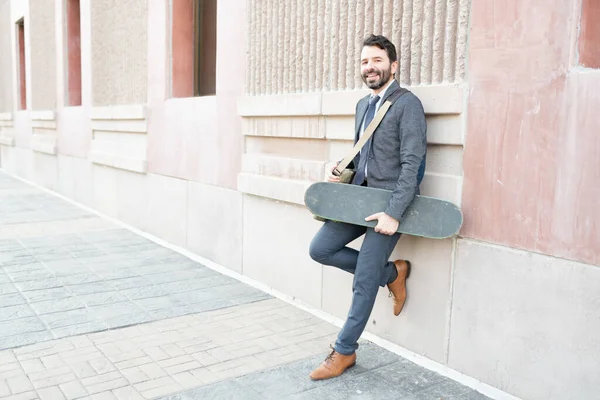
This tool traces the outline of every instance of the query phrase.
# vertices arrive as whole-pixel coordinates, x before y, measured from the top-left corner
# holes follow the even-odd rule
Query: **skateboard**
[[[376,227],[377,220],[368,222],[364,220],[367,216],[386,210],[392,191],[355,185],[327,182],[317,182],[308,187],[305,193],[305,205],[317,220],[329,220],[370,227]],[[435,198],[417,195],[407,209],[404,216],[401,220],[397,232],[410,235],[438,239],[444,239],[457,234],[463,224],[463,215],[459,208],[453,203]]]

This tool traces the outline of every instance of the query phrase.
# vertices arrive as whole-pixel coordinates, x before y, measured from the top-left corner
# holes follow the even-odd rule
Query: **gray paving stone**
[[[33,260],[32,262],[23,264],[19,264],[2,267],[3,271],[6,273],[27,271],[44,270],[46,269],[45,265],[40,262]]]
[[[119,328],[128,326],[135,325],[157,320],[158,319],[147,313],[143,312],[137,312],[133,314],[129,314],[121,315],[109,318],[105,321],[107,325],[110,329]]]
[[[169,283],[161,284],[161,287],[165,290],[171,292],[181,292],[201,289],[206,288],[215,287],[221,285],[227,285],[238,282],[238,281],[232,278],[222,275],[210,277],[194,279],[190,280],[173,282]]]
[[[61,286],[62,287],[55,288],[36,290],[26,291],[22,292],[22,296],[32,303],[50,300],[62,299],[63,298],[71,297],[72,293],[66,288]]]
[[[192,309],[194,313],[199,313],[219,309],[233,306],[235,303],[231,299],[223,298],[217,298],[198,303],[191,304],[189,309]]]
[[[91,307],[101,305],[105,305],[123,302],[129,300],[122,293],[115,291],[111,292],[95,293],[84,295],[78,295],[78,297],[86,306]]]
[[[164,288],[154,285],[152,286],[122,290],[121,289],[120,293],[133,300],[137,300],[149,298],[158,297],[169,295],[170,292]]]
[[[144,287],[153,285],[154,283],[144,277],[138,276],[133,277],[116,279],[114,279],[109,281],[117,290],[128,289],[139,287]]]
[[[105,321],[96,320],[94,321],[90,321],[79,324],[65,326],[52,329],[51,331],[55,339],[58,339],[66,337],[74,336],[91,332],[98,332],[108,330],[109,326]]]
[[[382,367],[373,373],[383,379],[387,379],[397,387],[408,394],[415,394],[432,387],[443,382],[446,378],[434,372],[419,367],[405,361],[401,361]]]
[[[94,257],[105,255],[105,254],[102,250],[94,248],[95,249],[85,249],[71,250],[69,251],[72,256],[77,258],[80,259],[88,259]]]
[[[62,327],[90,322],[96,320],[100,319],[87,311],[89,310],[82,308],[78,309],[48,314],[41,315],[40,317],[48,326],[51,330]]]
[[[0,307],[5,307],[18,305],[22,304],[26,304],[27,302],[23,295],[22,294],[17,292],[17,293],[6,294],[0,295]]]
[[[155,262],[150,262],[144,261],[140,262],[139,269],[140,276],[141,275],[150,277],[155,274],[162,274],[160,273],[168,274],[175,271],[184,270],[195,270],[201,267],[199,264],[186,263],[164,264],[158,264]]]
[[[17,293],[18,291],[17,287],[11,283],[7,283],[5,284],[0,284],[0,295],[8,294],[13,293]]]
[[[0,322],[4,321],[8,321],[16,319],[34,316],[35,314],[29,305],[25,304],[16,305],[12,306],[7,306],[3,304],[0,299]]]
[[[480,394],[465,386],[457,385],[454,381],[444,378],[442,382],[420,391],[419,391],[408,398],[411,400],[421,400],[438,399],[442,398],[445,400],[463,400],[465,395]]]
[[[111,292],[115,290],[115,287],[106,281],[99,281],[101,282],[85,283],[86,284],[69,285],[65,286],[72,292],[79,295],[106,292]]]
[[[8,258],[4,261],[0,262],[0,267],[4,267],[15,266],[34,263],[38,261],[33,255],[27,254],[29,255],[24,255],[16,257],[11,257],[9,260]]]
[[[139,306],[129,300],[124,302],[116,303],[105,305],[92,306],[87,309],[89,315],[95,319],[102,319],[104,320],[121,315],[132,314],[138,313],[143,311]]]
[[[91,272],[86,272],[88,273],[83,273],[67,275],[59,276],[58,278],[64,286],[78,285],[82,284],[98,282],[103,281],[101,277],[96,274]]]
[[[118,269],[96,270],[96,274],[105,280],[111,280],[139,276],[139,271],[133,268],[116,268]]]
[[[162,399],[165,400],[229,400],[260,400],[264,398],[258,396],[258,394],[249,388],[232,381],[226,381],[213,384],[198,388],[187,392],[169,396]]]
[[[189,305],[183,305],[181,306],[170,307],[164,308],[153,309],[147,311],[148,315],[154,320],[159,320],[177,317],[195,313],[198,312],[193,306]]]
[[[64,298],[56,299],[44,301],[36,302],[30,304],[31,308],[39,315],[55,313],[59,312],[72,310],[84,308],[85,304],[77,297],[66,297]]]
[[[59,279],[55,278],[48,279],[30,281],[16,282],[15,281],[14,286],[18,288],[21,292],[37,290],[45,289],[58,288],[63,287],[63,285]]]
[[[145,279],[155,284],[160,284],[178,281],[202,278],[219,275],[215,271],[204,268],[195,268],[197,269],[192,269],[174,270],[167,272],[145,275]]]
[[[0,342],[0,350],[9,349],[42,342],[52,340],[54,336],[47,330],[45,331],[32,332],[26,333],[22,333],[10,336],[5,337],[1,337]]]
[[[20,282],[36,280],[43,280],[55,278],[54,274],[46,269],[38,269],[36,270],[26,271],[12,272],[8,272],[7,275],[15,282]]]
[[[206,288],[204,289],[196,290],[179,293],[172,294],[171,297],[188,304],[198,303],[221,297],[215,290],[214,288]]]
[[[389,399],[407,399],[407,394],[389,381],[367,372],[348,379],[335,381],[318,388],[312,389],[288,396],[289,399],[299,400],[328,399],[335,400],[358,399],[372,400]],[[270,398],[275,399],[277,395],[271,395]]]
[[[15,319],[11,320],[10,323],[4,323],[0,324],[0,337],[3,338],[9,336],[17,335],[26,333],[37,332],[46,330],[45,326],[40,319],[41,318],[35,317],[31,317]]]
[[[170,296],[162,296],[160,297],[149,298],[143,299],[135,300],[135,304],[145,310],[153,310],[171,307],[183,306],[186,304]]]

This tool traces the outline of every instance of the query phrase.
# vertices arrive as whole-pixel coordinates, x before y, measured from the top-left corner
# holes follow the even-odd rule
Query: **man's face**
[[[370,89],[376,90],[381,88],[390,81],[391,77],[395,74],[398,64],[397,60],[391,64],[386,51],[376,46],[366,46],[362,48],[361,57],[361,75],[363,80]]]

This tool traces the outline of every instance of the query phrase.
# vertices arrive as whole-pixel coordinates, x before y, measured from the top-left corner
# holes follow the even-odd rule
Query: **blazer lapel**
[[[392,94],[393,94],[395,90],[396,90],[400,87],[397,81],[394,78],[394,80],[390,85],[386,91],[381,104]]]
[[[364,120],[365,115],[368,108],[368,98],[370,97],[368,97],[364,99],[359,103],[358,108],[356,115],[355,139],[355,143],[358,140],[359,136],[360,129],[362,125],[362,121]]]

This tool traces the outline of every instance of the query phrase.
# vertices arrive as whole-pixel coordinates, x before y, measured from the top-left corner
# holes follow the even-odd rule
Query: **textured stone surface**
[[[55,24],[55,3],[43,0],[29,0],[29,24],[26,28],[26,35],[30,34],[30,52],[26,55],[31,58],[31,82],[26,83],[31,86],[31,105],[33,110],[52,110],[56,108],[57,104],[56,92],[57,88],[56,77],[56,47]]]
[[[406,0],[402,2],[358,0],[349,6],[342,1],[310,0],[299,0],[274,3],[254,0],[248,4],[248,57],[246,93],[252,95],[303,92],[319,90],[337,90],[362,88],[363,84],[357,69],[363,38],[371,33],[386,35],[396,46],[400,64],[397,77],[402,84],[411,85],[461,82],[464,78],[470,5],[471,0]]]
[[[0,258],[0,321],[12,323],[0,323],[0,350],[56,338],[103,330],[226,307],[265,299],[270,296],[228,277],[220,275],[183,256],[127,231],[113,226],[88,223],[97,220],[95,216],[50,194],[33,189],[13,178],[0,173],[0,235]],[[65,232],[65,222],[72,224]]]
[[[147,0],[103,0],[99,1],[91,1],[91,7],[92,87],[93,102],[94,106],[133,104],[145,103],[147,99],[147,33],[148,25]]]
[[[5,55],[0,58],[0,89],[0,112],[9,112],[13,111],[13,91],[12,68],[13,58],[7,55],[13,55],[13,50],[11,42],[12,38],[10,29],[12,28],[10,6],[10,0],[0,1],[0,31],[4,33],[0,35],[0,54]],[[3,130],[0,127],[0,132]]]
[[[488,399],[485,396],[435,373],[426,370],[370,343],[364,342],[359,350],[357,365],[339,378],[330,380],[314,382],[307,378],[312,369],[322,361],[323,355],[311,357],[281,366],[250,374],[234,379],[211,384],[185,392],[163,398],[163,400],[240,399],[341,399],[401,399],[405,400],[430,399],[464,400],[471,399]]]

